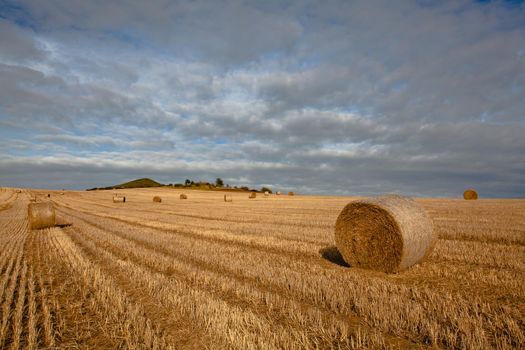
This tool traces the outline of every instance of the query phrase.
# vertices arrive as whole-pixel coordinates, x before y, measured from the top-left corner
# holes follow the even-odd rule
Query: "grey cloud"
[[[131,122],[135,125],[144,125],[155,123],[159,126],[170,127],[173,123],[172,118],[166,117],[165,112],[156,107],[152,102],[139,97],[127,95],[116,89],[112,89],[103,85],[89,83],[67,82],[55,75],[47,75],[40,71],[30,68],[4,64],[0,64],[0,88],[2,92],[0,96],[0,107],[7,115],[15,118],[19,121],[30,122],[47,120],[60,126],[72,128],[79,122],[83,123],[92,120],[105,123],[117,120],[123,123]]]
[[[149,46],[153,45],[192,57],[209,59],[228,64],[253,59],[262,53],[291,48],[299,37],[302,29],[299,23],[291,17],[282,15],[277,11],[267,11],[242,1],[208,2],[156,1],[145,3],[133,1],[123,1],[118,3],[106,2],[65,1],[59,0],[49,1],[45,3],[29,0],[22,2],[35,18],[35,24],[48,30],[59,31],[72,28],[126,40],[141,46]]]
[[[17,26],[8,21],[4,20],[0,18],[0,59],[16,62],[24,61],[28,61],[40,59],[44,56],[44,51],[31,34],[21,29]]]

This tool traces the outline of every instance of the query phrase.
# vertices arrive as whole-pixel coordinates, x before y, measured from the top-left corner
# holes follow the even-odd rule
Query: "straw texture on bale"
[[[269,196],[269,192],[267,191],[265,191],[264,194],[264,196],[268,197]]]
[[[473,189],[467,189],[463,194],[463,198],[466,200],[477,200],[478,198],[478,193]]]
[[[337,218],[335,230],[335,239],[337,247],[344,259],[350,266],[359,267],[390,273],[401,271],[423,260],[431,253],[437,240],[437,235],[433,230],[431,221],[422,207],[411,198],[395,195],[383,196],[353,201],[346,205]]]
[[[255,192],[253,192],[249,195],[249,199],[253,199],[257,197],[255,196],[257,196]]]
[[[56,220],[56,216],[54,208],[52,202],[43,202],[39,203],[28,203],[28,217],[30,229],[39,229],[51,227],[55,226]]]
[[[288,196],[293,196],[296,194],[294,192],[290,191],[289,193],[288,191]]]
[[[232,202],[233,200],[231,195],[224,195],[224,202]]]
[[[162,198],[159,196],[154,196],[153,198],[153,202],[160,203],[162,202]]]
[[[188,198],[186,194],[180,194],[180,199],[187,199]]]
[[[119,202],[124,202],[122,203],[126,202],[126,197],[124,196],[115,195],[117,196],[113,196],[113,201],[114,203]]]
[[[282,192],[278,191],[277,190],[276,195],[281,195],[281,193]]]

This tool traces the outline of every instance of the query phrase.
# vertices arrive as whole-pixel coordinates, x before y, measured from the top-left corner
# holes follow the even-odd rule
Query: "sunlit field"
[[[119,190],[126,198],[126,203],[112,203],[113,191],[74,192],[17,190],[3,188],[0,195],[0,349],[84,348],[165,349],[297,349],[412,348],[502,349],[525,348],[525,200],[502,200],[418,199],[430,215],[440,239],[428,260],[403,272],[389,275],[345,266],[334,246],[334,225],[338,214],[351,197],[260,195],[250,200],[247,193],[231,193],[232,202],[224,202],[222,192],[187,190],[188,200],[179,200],[180,190],[168,189]],[[35,195],[38,201],[53,201],[61,227],[28,231],[27,204]],[[162,203],[153,203],[152,197],[162,196]]]

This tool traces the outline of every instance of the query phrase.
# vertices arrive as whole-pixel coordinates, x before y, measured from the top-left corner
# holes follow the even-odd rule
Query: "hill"
[[[97,190],[95,189],[102,190],[119,189],[140,188],[155,187],[159,187],[163,186],[163,185],[149,178],[142,178],[123,183],[118,185],[101,188],[94,188],[89,190]]]
[[[163,185],[149,178],[140,178],[142,179],[138,179],[131,181],[115,186],[113,187],[118,188],[139,188],[154,187],[158,187],[163,186]]]

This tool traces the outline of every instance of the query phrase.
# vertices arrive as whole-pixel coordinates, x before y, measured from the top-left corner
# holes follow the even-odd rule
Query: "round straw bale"
[[[186,194],[180,194],[180,199],[187,199],[188,198]]]
[[[264,194],[265,197],[268,197],[269,196],[269,192],[267,191],[265,191]]]
[[[294,192],[290,191],[289,193],[288,191],[288,196],[293,196],[296,194]]]
[[[162,198],[159,196],[154,196],[153,198],[153,202],[160,203],[162,202]]]
[[[276,195],[281,195],[281,193],[282,192],[278,191],[277,190]]]
[[[52,202],[43,202],[39,203],[28,203],[28,217],[30,229],[39,229],[51,227],[55,226],[56,218],[55,211]]]
[[[224,202],[232,202],[233,200],[231,195],[224,195]]]
[[[478,198],[478,193],[473,189],[467,189],[463,194],[463,198],[466,200],[477,200]]]
[[[335,229],[335,239],[337,247],[346,262],[351,266],[359,267],[391,273],[403,270],[425,259],[431,252],[437,240],[437,236],[432,227],[432,223],[425,211],[417,202],[410,198],[397,195],[390,195],[358,200],[348,203],[338,216]]]
[[[257,196],[255,192],[251,192],[251,193],[248,198],[251,199],[257,198],[255,197]]]

